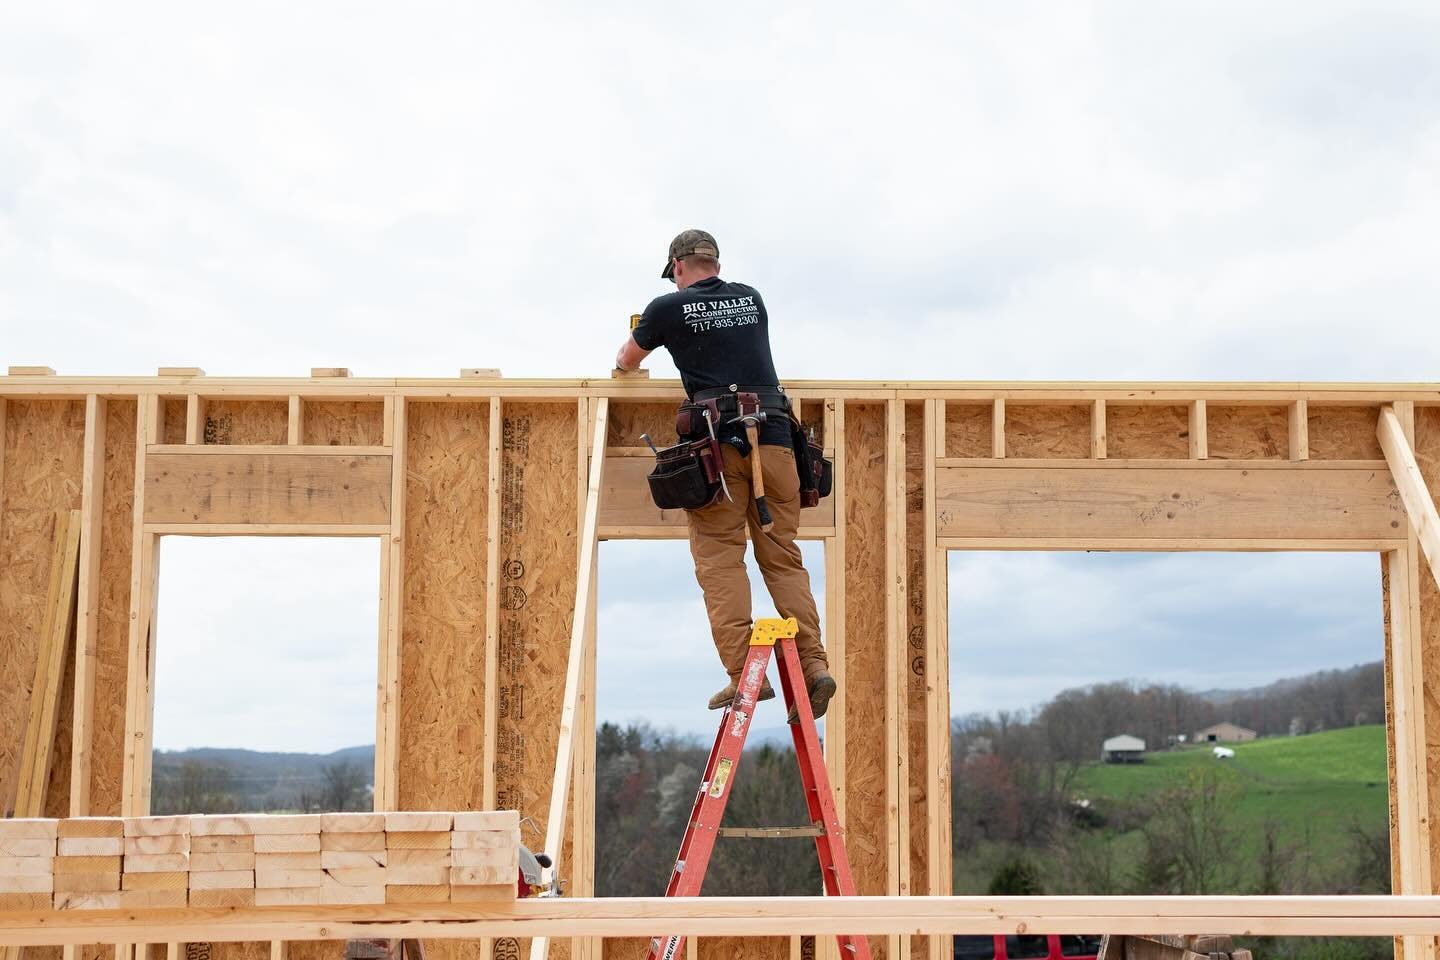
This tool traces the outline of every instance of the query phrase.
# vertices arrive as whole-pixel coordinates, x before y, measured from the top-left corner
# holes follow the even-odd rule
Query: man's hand
[[[642,349],[635,341],[633,335],[627,337],[616,356],[616,369],[626,372],[632,372],[636,370],[651,351]]]

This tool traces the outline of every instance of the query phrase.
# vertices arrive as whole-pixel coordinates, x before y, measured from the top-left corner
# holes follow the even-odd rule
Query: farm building
[[[1145,741],[1136,737],[1122,734],[1105,740],[1102,745],[1102,761],[1108,763],[1140,763],[1144,761],[1145,749]]]
[[[1224,721],[1202,729],[1195,734],[1194,741],[1199,743],[1214,742],[1242,742],[1257,739],[1257,733],[1253,730],[1238,725],[1228,721]]]

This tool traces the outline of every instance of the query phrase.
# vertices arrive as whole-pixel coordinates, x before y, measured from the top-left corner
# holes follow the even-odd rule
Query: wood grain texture
[[[607,421],[607,447],[643,447],[645,442],[639,438],[647,432],[656,447],[663,448],[674,444],[678,439],[675,430],[675,413],[677,404],[670,402],[629,402],[612,400]]]
[[[182,444],[186,443],[187,419],[187,398],[183,396],[161,397],[161,417],[160,442],[168,444]]]
[[[886,407],[882,404],[845,404],[846,487],[845,526],[846,543],[845,672],[845,743],[846,845],[859,895],[883,895],[888,891],[887,860],[885,684],[886,672],[886,592],[877,587],[884,581],[887,535],[885,526],[886,446]],[[871,944],[875,957],[885,956],[885,942],[877,938]]]
[[[1432,826],[1431,863],[1432,883],[1440,876],[1440,845],[1434,841],[1440,834],[1433,826],[1440,823],[1440,757],[1440,591],[1430,566],[1422,555],[1419,580],[1421,652],[1425,745],[1424,763],[1428,781],[1429,821]],[[1417,463],[1432,498],[1440,498],[1440,407],[1418,407],[1415,412],[1414,448]]]
[[[1208,454],[1211,459],[1284,459],[1288,458],[1289,412],[1287,407],[1243,406],[1207,403],[1208,436]]]
[[[573,403],[516,403],[504,405],[502,449],[500,619],[497,706],[497,808],[517,810],[533,819],[538,835],[544,836],[555,758],[557,729],[554,722],[561,710],[576,582],[578,493],[577,409]],[[549,956],[562,960],[569,958],[569,941],[553,941]],[[569,849],[560,856],[561,878],[569,884]],[[529,940],[521,940],[519,956],[529,955]]]
[[[929,893],[929,855],[928,840],[929,802],[927,682],[931,679],[928,675],[926,614],[925,473],[924,465],[925,431],[924,400],[905,403],[905,496],[904,501],[907,602],[905,618],[904,655],[907,688],[906,709],[908,780],[905,792],[910,806],[908,825],[910,893],[918,895]],[[915,937],[911,939],[911,956],[917,960],[929,960],[928,937]]]
[[[1088,405],[1076,404],[1055,405],[1007,403],[1005,407],[1005,451],[1008,458],[1087,458],[1090,451],[1090,409]]]
[[[288,439],[289,408],[288,399],[266,400],[238,400],[209,398],[202,406],[204,414],[203,443],[223,445],[269,444],[284,445]]]
[[[989,404],[951,402],[946,405],[945,446],[944,456],[962,458],[982,458],[990,456],[992,440],[992,412]]]
[[[1141,406],[1106,404],[1106,429],[1107,457],[1118,459],[1187,459],[1189,455],[1189,408],[1184,405],[1158,406]]]
[[[156,523],[332,523],[379,524],[389,522],[391,457],[382,455],[229,454],[218,452],[197,454],[148,454],[146,465],[145,520]]]
[[[56,510],[80,509],[83,474],[84,400],[12,400],[8,401],[3,442],[3,487],[0,491],[0,609],[5,613],[0,620],[0,730],[20,731],[25,728],[47,595]],[[17,762],[22,745],[18,735],[0,737],[0,806],[5,812],[13,808],[17,783]],[[63,783],[68,786],[68,745],[63,755]],[[68,741],[71,724],[67,718],[60,734]]]
[[[490,404],[409,404],[407,412],[407,460],[405,592],[401,657],[399,749],[399,807],[404,810],[464,810],[479,806],[489,758],[484,755],[483,732],[486,713],[495,706],[484,681],[488,499],[486,492],[490,437]],[[474,960],[480,956],[478,941],[425,941],[427,955],[438,960]]]
[[[380,401],[308,401],[301,406],[301,443],[311,445],[376,446],[382,444],[384,434],[383,405]]]
[[[1217,470],[1209,471],[1157,468],[1048,470],[1041,468],[988,469],[944,466],[937,471],[940,537],[984,537],[1000,530],[1006,537],[1131,537],[1315,539],[1383,539],[1404,535],[1405,518],[1388,471],[1328,469]]]
[[[110,399],[107,412],[100,550],[100,593],[97,637],[94,716],[91,727],[91,815],[118,816],[121,812],[124,750],[123,746],[129,614],[136,426],[137,407],[134,401]]]
[[[1312,406],[1308,410],[1309,456],[1312,460],[1339,460],[1384,459],[1376,436],[1375,428],[1379,410],[1377,406]]]

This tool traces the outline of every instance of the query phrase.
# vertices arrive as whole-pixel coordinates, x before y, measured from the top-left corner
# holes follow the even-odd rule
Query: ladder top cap
[[[798,625],[796,619],[792,618],[762,618],[755,621],[750,642],[750,646],[773,646],[778,639],[792,639],[796,637],[798,632]]]

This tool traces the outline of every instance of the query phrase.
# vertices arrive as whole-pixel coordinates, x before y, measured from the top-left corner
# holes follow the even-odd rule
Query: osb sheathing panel
[[[676,442],[675,422],[676,404],[671,402],[623,402],[611,401],[607,422],[607,447],[637,447],[646,445],[640,435],[647,434],[657,447],[671,446]]]
[[[1422,554],[1420,561],[1420,594],[1426,754],[1426,765],[1432,834],[1431,854],[1432,884],[1440,882],[1440,839],[1433,825],[1440,824],[1440,747],[1440,591],[1431,568]],[[1432,498],[1440,504],[1440,408],[1423,408],[1416,409],[1415,450],[1420,468]]]
[[[114,399],[108,401],[101,525],[99,593],[99,613],[97,623],[95,687],[91,743],[92,754],[90,815],[117,816],[121,813],[123,769],[123,741],[127,679],[129,609],[135,472],[136,402]]]
[[[1090,407],[1078,405],[1048,405],[1006,404],[1005,416],[1006,456],[1016,458],[1087,458],[1090,451]]]
[[[376,401],[306,401],[301,407],[301,443],[311,445],[379,446],[383,441],[383,403]],[[409,415],[412,419],[416,412],[432,405],[421,403],[409,405]]]
[[[924,490],[924,403],[908,402],[905,411],[906,461],[906,539],[907,571],[906,660],[908,732],[908,775],[910,867],[910,890],[912,895],[928,895],[928,775],[924,759],[927,755],[927,680],[925,595]],[[928,959],[928,937],[912,937],[912,957],[918,960]]]
[[[700,960],[781,960],[789,960],[790,938],[771,937],[767,938],[759,937],[744,938],[730,937],[702,937],[697,940],[697,954]]]
[[[1288,446],[1288,410],[1283,407],[1207,405],[1208,435],[1208,456],[1212,459],[1287,459],[1289,455]]]
[[[208,444],[245,445],[286,444],[288,439],[288,401],[250,401],[223,399],[210,399],[202,405],[204,417],[203,442]]]
[[[497,704],[497,806],[502,809],[516,809],[535,823],[529,841],[545,833],[567,663],[577,568],[577,412],[574,403],[507,403],[504,408],[501,533],[500,622]],[[565,960],[569,954],[569,941],[552,941],[551,956]],[[562,880],[569,884],[569,842],[561,858]],[[529,940],[519,941],[521,956],[529,954]]]
[[[989,458],[992,452],[993,409],[990,404],[967,404],[952,402],[946,404],[945,449],[942,456],[965,458]]]
[[[49,574],[54,547],[55,511],[80,508],[83,465],[84,401],[27,401],[11,399],[5,423],[3,488],[0,492],[0,609],[5,613],[0,622],[0,731],[24,731],[27,721],[39,639],[48,598]],[[14,806],[21,736],[0,736],[0,807],[10,811]],[[62,724],[68,737],[69,720]]]
[[[166,444],[184,444],[186,440],[187,414],[187,399],[183,397],[162,397],[160,401],[161,407],[161,429],[160,442]]]
[[[1384,459],[1376,433],[1379,407],[1340,407],[1322,406],[1308,408],[1308,435],[1309,457],[1314,460],[1355,459]]]
[[[1107,426],[1106,431],[1107,457],[1113,459],[1187,459],[1189,455],[1189,411],[1187,406],[1136,406],[1111,404],[1106,407]]]
[[[489,405],[479,403],[414,403],[407,406],[407,474],[403,627],[400,660],[399,805],[402,810],[464,810],[480,807],[486,763],[483,739],[485,716],[493,701],[484,687],[488,486]],[[439,959],[479,957],[477,941],[425,941],[426,954]]]
[[[885,592],[877,587],[885,580],[886,534],[885,488],[886,460],[886,407],[882,404],[847,404],[845,409],[846,533],[845,584],[847,601],[845,625],[846,741],[845,793],[847,805],[846,844],[859,895],[887,894],[886,737],[886,623]],[[871,938],[876,957],[885,955],[885,941],[881,938]]]

